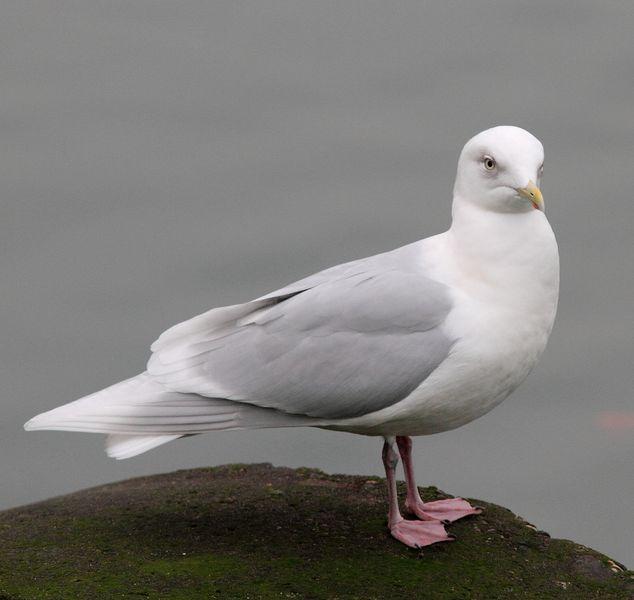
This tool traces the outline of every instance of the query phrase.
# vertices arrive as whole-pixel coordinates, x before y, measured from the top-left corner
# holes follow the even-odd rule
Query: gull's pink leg
[[[433,501],[425,503],[421,498],[415,482],[413,466],[411,455],[412,447],[412,441],[410,437],[397,435],[396,440],[403,463],[407,488],[407,493],[405,506],[408,511],[424,521],[440,521],[446,524],[452,522],[469,515],[481,514],[482,509],[471,505],[467,501],[460,498],[455,498]]]
[[[383,462],[385,467],[388,487],[389,510],[388,515],[388,526],[393,537],[412,548],[420,548],[438,542],[455,539],[447,534],[442,523],[435,521],[410,521],[403,518],[399,510],[396,485],[395,470],[398,460],[398,456],[392,447],[393,439],[386,438],[383,448]]]

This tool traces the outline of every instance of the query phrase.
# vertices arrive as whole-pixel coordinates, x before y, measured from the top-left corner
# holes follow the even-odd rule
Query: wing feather
[[[395,403],[407,396],[445,359],[454,341],[444,333],[442,325],[452,305],[447,287],[427,277],[410,246],[393,252],[334,267],[248,303],[215,309],[170,329],[152,346],[154,352],[148,364],[148,372],[153,379],[171,391],[227,399],[288,413],[326,419],[350,418],[370,413]]]

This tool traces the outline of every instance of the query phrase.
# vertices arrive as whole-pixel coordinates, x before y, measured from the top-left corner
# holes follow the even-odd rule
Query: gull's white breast
[[[456,341],[447,359],[415,390],[401,402],[382,410],[348,422],[345,429],[368,434],[395,435],[424,435],[454,429],[487,413],[509,395],[525,378],[535,365],[545,348],[555,317],[558,295],[559,269],[557,245],[550,226],[542,213],[536,212],[530,224],[530,244],[523,245],[521,234],[514,240],[499,240],[499,249],[489,248],[489,261],[455,251],[451,231],[426,240],[425,261],[436,276],[450,287],[454,296],[454,307],[444,325],[446,333]]]

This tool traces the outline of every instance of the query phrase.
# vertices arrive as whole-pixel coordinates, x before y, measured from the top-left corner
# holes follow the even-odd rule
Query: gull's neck
[[[556,301],[558,286],[558,253],[554,234],[543,212],[534,209],[519,213],[500,213],[486,210],[457,196],[453,199],[452,224],[446,235],[455,268],[463,279],[469,281],[474,292],[495,299],[517,302],[520,295],[522,304],[547,300],[546,296]]]

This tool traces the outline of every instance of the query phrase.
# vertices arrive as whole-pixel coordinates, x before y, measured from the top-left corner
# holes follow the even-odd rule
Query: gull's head
[[[544,203],[539,187],[543,170],[544,153],[542,143],[526,130],[512,126],[498,126],[479,133],[467,142],[462,151],[459,159],[454,192],[454,196],[488,211],[511,213],[517,213],[535,210],[544,210]]]

